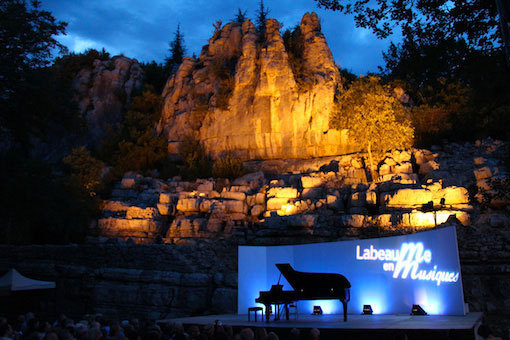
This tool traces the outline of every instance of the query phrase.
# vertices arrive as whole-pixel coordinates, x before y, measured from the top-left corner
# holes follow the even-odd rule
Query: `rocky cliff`
[[[247,19],[241,26],[234,23],[227,24],[211,38],[203,50],[198,60],[187,58],[168,82],[163,92],[164,104],[162,118],[158,125],[158,131],[168,138],[170,154],[177,154],[179,145],[186,135],[191,135],[201,141],[211,155],[216,158],[226,153],[245,159],[303,158],[342,154],[353,150],[347,139],[347,133],[329,128],[329,116],[333,106],[335,94],[341,87],[340,75],[321,30],[319,19],[315,13],[305,13],[299,28],[300,50],[300,75],[292,66],[280,32],[280,24],[274,19],[267,20],[265,40],[261,42],[253,24]],[[306,86],[297,83],[296,79],[305,77]]]
[[[91,69],[84,69],[80,71],[73,81],[73,86],[77,93],[76,99],[81,113],[85,118],[87,122],[92,143],[96,143],[99,137],[103,136],[108,125],[113,126],[120,124],[122,120],[124,111],[126,110],[135,92],[141,90],[143,83],[143,71],[138,61],[122,56],[116,56],[109,60],[95,60]]]

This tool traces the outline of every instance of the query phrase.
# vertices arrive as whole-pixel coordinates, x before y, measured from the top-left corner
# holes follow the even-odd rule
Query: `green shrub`
[[[155,169],[161,170],[165,169],[164,173],[167,175],[172,171],[167,170],[172,168],[169,164],[168,153],[167,149],[168,145],[167,140],[161,136],[157,136],[154,127],[155,123],[159,120],[161,112],[161,97],[153,92],[153,87],[146,87],[141,95],[134,97],[130,109],[126,113],[122,122],[120,129],[116,130],[109,128],[107,134],[98,153],[103,161],[108,162],[112,162],[115,168],[113,173],[120,177],[126,171],[146,172]]]
[[[298,90],[301,92],[305,92],[311,89],[314,84],[314,79],[313,74],[306,70],[303,59],[304,41],[299,25],[297,25],[291,30],[287,29],[282,36],[283,42],[288,55],[290,65],[296,82],[298,86]]]
[[[473,109],[472,102],[472,93],[468,88],[457,82],[452,82],[445,79],[439,79],[435,84],[422,87],[415,95],[419,103],[411,108],[411,117],[415,128],[416,142],[416,146],[428,146],[445,138],[450,140],[467,139],[475,134],[480,122],[475,118],[476,114]]]
[[[246,169],[245,169],[243,164],[238,158],[228,155],[215,161],[213,165],[212,170],[213,177],[218,178],[225,178],[234,179],[242,176],[246,173]]]
[[[98,51],[94,49],[89,49],[82,53],[76,53],[72,52],[68,54],[61,57],[56,58],[53,67],[54,71],[60,79],[64,79],[71,80],[83,69],[91,69],[93,65],[94,60],[98,59],[104,61],[110,59],[110,54],[103,49],[102,51]]]
[[[63,158],[63,163],[67,168],[68,171],[75,181],[88,192],[91,197],[97,196],[98,191],[102,191],[102,176],[105,171],[105,164],[101,161],[94,158],[84,146],[72,149],[72,153]]]
[[[180,169],[181,171],[181,176],[188,179],[201,178],[206,178],[211,176],[211,161],[205,149],[199,141],[194,136],[189,135],[184,138],[179,147],[179,155],[183,164]]]
[[[227,110],[231,96],[232,96],[235,84],[235,71],[237,63],[239,56],[234,56],[231,58],[225,58],[219,57],[214,60],[210,66],[210,70],[215,78],[220,81],[216,91],[216,107],[217,107],[223,110]]]

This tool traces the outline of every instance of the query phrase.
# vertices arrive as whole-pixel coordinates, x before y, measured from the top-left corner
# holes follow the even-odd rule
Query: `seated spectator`
[[[240,339],[243,340],[254,340],[254,332],[249,328],[244,328],[240,333]]]
[[[269,332],[267,335],[266,340],[279,340],[279,338],[277,334],[273,332]]]
[[[312,328],[309,333],[309,339],[312,340],[319,340],[320,335],[320,331],[316,328]]]

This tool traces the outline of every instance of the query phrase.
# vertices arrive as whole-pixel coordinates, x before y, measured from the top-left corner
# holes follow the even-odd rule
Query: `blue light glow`
[[[363,305],[370,304],[375,314],[409,314],[413,304],[418,304],[430,315],[464,315],[464,305],[456,236],[454,227],[447,227],[409,235],[383,238],[289,246],[257,247],[239,247],[238,314],[247,314],[247,308],[255,305],[254,301],[259,295],[259,291],[270,291],[271,285],[277,283],[280,275],[275,263],[290,263],[295,270],[305,272],[330,273],[339,273],[345,276],[352,285],[348,313],[361,314]],[[316,300],[314,301],[299,301],[298,308],[300,313],[312,313],[314,305],[321,305],[324,314],[343,314],[342,304],[337,300]],[[279,280],[285,290],[293,290],[283,277]]]

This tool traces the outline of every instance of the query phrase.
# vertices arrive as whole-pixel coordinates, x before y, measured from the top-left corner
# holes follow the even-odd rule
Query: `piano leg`
[[[270,311],[271,305],[269,304],[265,304],[265,314],[266,322],[269,322],[270,316]]]
[[[345,323],[347,320],[347,301],[342,299],[343,300],[339,300],[341,301],[343,305],[344,321]]]
[[[289,320],[289,308],[287,303],[286,302],[285,306],[286,320]]]

